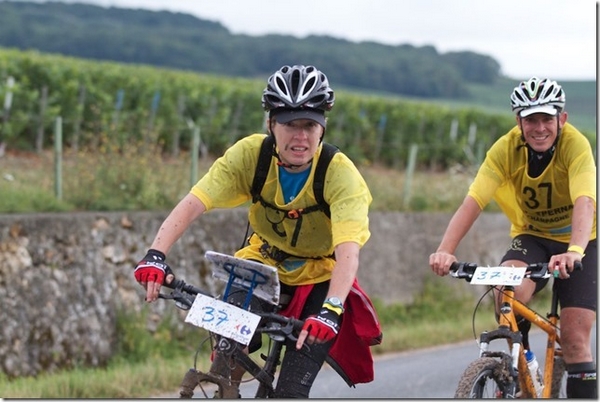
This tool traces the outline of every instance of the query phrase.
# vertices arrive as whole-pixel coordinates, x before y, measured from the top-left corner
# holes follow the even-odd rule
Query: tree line
[[[142,64],[238,77],[265,79],[280,66],[288,64],[310,64],[318,66],[338,87],[425,98],[467,99],[469,95],[468,83],[491,85],[501,78],[499,63],[490,56],[468,51],[440,53],[432,46],[413,46],[409,44],[394,46],[370,42],[357,43],[326,36],[310,36],[302,39],[285,35],[269,35],[257,37],[233,34],[220,23],[197,18],[189,14],[158,11],[137,10],[81,4],[71,4],[56,2],[37,3],[31,2],[0,1],[0,46],[25,50],[31,49],[88,59]]]

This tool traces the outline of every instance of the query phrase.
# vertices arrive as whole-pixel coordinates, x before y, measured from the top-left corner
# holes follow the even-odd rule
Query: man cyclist
[[[516,114],[517,125],[495,143],[488,152],[462,204],[453,215],[437,250],[429,258],[430,267],[438,275],[448,275],[450,265],[457,260],[454,253],[458,245],[486,205],[494,198],[511,223],[511,243],[501,261],[501,265],[520,267],[531,263],[546,262],[555,270],[554,286],[558,288],[561,311],[561,345],[568,372],[567,398],[597,398],[596,369],[591,350],[591,331],[596,317],[597,297],[596,185],[596,166],[589,141],[573,126],[567,122],[564,91],[556,81],[533,77],[515,87],[510,97],[512,109]],[[536,283],[526,278],[516,289],[515,298],[526,303],[545,286],[548,280]],[[531,323],[520,319],[519,328],[523,334],[524,347],[529,348],[527,334]],[[583,271],[573,271],[575,261],[582,261]]]
[[[326,172],[323,196],[329,207],[329,214],[318,208],[310,208],[317,204],[313,189],[316,162],[322,152],[326,121],[325,113],[333,108],[335,97],[325,74],[312,66],[282,66],[270,77],[262,96],[262,106],[269,114],[267,122],[268,134],[275,139],[267,177],[258,202],[253,202],[248,211],[249,222],[254,232],[249,238],[248,245],[236,252],[235,256],[277,267],[281,285],[281,301],[287,301],[280,313],[306,320],[296,344],[287,345],[275,392],[277,397],[308,397],[311,386],[329,352],[354,382],[368,382],[373,380],[373,363],[369,346],[379,342],[380,326],[371,303],[358,284],[356,276],[359,264],[359,252],[370,236],[368,224],[368,209],[372,198],[366,183],[350,159],[341,152],[335,153]],[[146,301],[155,301],[164,280],[170,281],[172,272],[165,262],[166,254],[194,220],[211,209],[236,207],[252,200],[251,187],[264,134],[254,134],[240,140],[225,152],[165,219],[147,253],[134,270],[135,279],[146,289]],[[251,352],[261,347],[259,340],[248,345]],[[241,369],[235,372],[240,380],[243,373]]]

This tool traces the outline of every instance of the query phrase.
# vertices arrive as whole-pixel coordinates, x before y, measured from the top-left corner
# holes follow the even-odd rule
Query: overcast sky
[[[596,78],[597,40],[598,36],[596,24],[598,3],[594,0],[322,0],[285,1],[280,0],[80,0],[84,2],[107,6],[175,11],[192,14],[200,18],[220,22],[233,33],[260,35],[271,33],[285,34],[303,37],[310,34],[331,36],[354,41],[370,40],[390,45],[409,44],[416,46],[432,45],[440,52],[466,50],[489,55],[500,63],[503,74],[516,79],[524,79],[533,76],[561,79],[587,80]]]

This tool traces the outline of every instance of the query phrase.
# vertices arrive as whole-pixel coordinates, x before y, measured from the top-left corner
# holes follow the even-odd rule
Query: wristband
[[[335,312],[339,315],[341,315],[344,311],[343,305],[340,299],[336,297],[332,297],[325,300],[324,304],[323,302],[323,307]]]
[[[155,257],[159,257],[160,261],[165,261],[166,259],[166,255],[162,252],[158,250],[150,248],[147,252],[147,256],[150,255],[151,255],[156,259]]]
[[[580,246],[576,245],[572,245],[568,247],[567,252],[575,252],[579,254],[583,257],[585,256],[584,251],[584,249]]]

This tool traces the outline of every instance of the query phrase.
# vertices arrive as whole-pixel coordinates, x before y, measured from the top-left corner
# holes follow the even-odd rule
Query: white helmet
[[[510,97],[512,110],[522,117],[537,113],[546,113],[554,116],[562,111],[565,105],[565,94],[560,85],[555,81],[547,79],[540,79],[534,77],[526,81],[521,82],[513,91]]]

